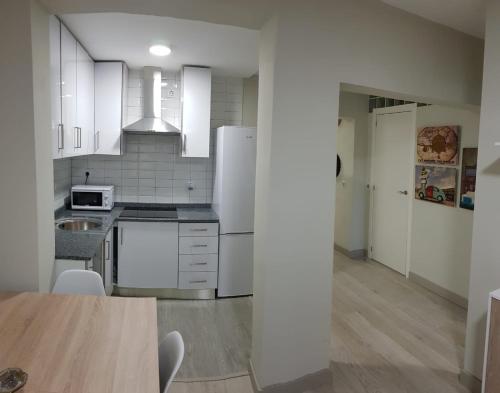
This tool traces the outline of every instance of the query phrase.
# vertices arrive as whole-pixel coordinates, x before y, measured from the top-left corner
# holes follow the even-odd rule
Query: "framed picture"
[[[419,130],[417,136],[417,163],[444,165],[454,166],[458,165],[459,159],[459,126],[441,126],[437,127],[426,127]]]
[[[453,168],[433,166],[423,166],[417,165],[415,171],[415,198],[420,200],[427,201],[452,207],[456,206],[456,197],[457,169]]]
[[[465,209],[474,210],[476,180],[478,148],[464,148],[462,158],[461,186],[460,193],[460,207]]]

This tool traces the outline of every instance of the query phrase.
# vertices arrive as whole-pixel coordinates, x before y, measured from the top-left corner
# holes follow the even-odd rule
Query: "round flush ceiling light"
[[[153,55],[158,56],[166,56],[170,54],[171,53],[171,49],[168,46],[164,45],[153,45],[149,48],[149,52]]]

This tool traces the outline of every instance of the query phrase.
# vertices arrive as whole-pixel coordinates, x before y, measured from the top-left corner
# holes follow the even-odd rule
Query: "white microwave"
[[[110,185],[109,186],[103,185],[74,185],[71,190],[71,203],[72,209],[79,210],[104,210],[109,211],[113,209],[114,203],[114,186]]]

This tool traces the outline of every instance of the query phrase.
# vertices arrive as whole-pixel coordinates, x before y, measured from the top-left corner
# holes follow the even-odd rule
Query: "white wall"
[[[337,130],[337,153],[341,160],[341,171],[339,175],[336,179],[335,226],[335,244],[348,251],[353,251],[351,232],[353,217],[353,191],[355,136],[355,120],[341,116],[342,121]]]
[[[31,27],[33,74],[34,134],[35,132],[36,187],[37,230],[38,282],[38,291],[49,292],[52,286],[52,277],[55,253],[54,248],[54,216],[51,207],[54,200],[52,146],[51,127],[50,88],[50,68],[49,27],[49,15],[46,9],[33,0],[31,0]]]
[[[48,19],[46,13],[34,3],[29,0],[5,0],[0,3],[0,51],[2,55],[0,63],[0,76],[2,88],[0,90],[0,117],[2,121],[2,130],[0,134],[0,178],[2,186],[0,210],[1,221],[0,228],[0,290],[48,290],[50,272],[53,261],[54,234],[52,209],[53,197],[52,165],[50,149],[51,139],[48,104],[50,99],[47,81],[49,77],[48,58]]]
[[[466,299],[468,295],[469,278],[473,212],[459,207],[452,208],[423,201],[415,200],[413,206],[412,238],[410,266],[410,271]],[[451,125],[460,125],[461,131],[460,166],[457,167],[459,174],[457,181],[457,202],[460,197],[460,186],[462,149],[468,147],[477,147],[479,130],[479,112],[434,105],[430,106],[417,108],[417,129],[428,126]]]
[[[352,185],[352,197],[350,233],[350,238],[349,247],[343,247],[350,251],[368,250],[368,245],[369,198],[369,191],[366,186],[369,182],[370,150],[371,135],[369,132],[370,123],[368,113],[368,95],[351,93],[343,91],[340,93],[339,108],[339,116],[355,119],[354,154]]]
[[[482,370],[488,293],[500,287],[500,243],[499,239],[500,211],[498,204],[498,195],[500,195],[500,149],[493,144],[500,141],[499,125],[500,121],[500,53],[498,49],[500,45],[500,2],[490,0],[487,11],[486,38],[486,46],[484,62],[484,74],[479,139],[477,187],[473,225],[473,234],[469,291],[469,306],[468,310],[464,370],[478,377],[482,378]]]
[[[482,45],[480,41],[382,5],[378,2],[357,0],[322,2],[314,7],[305,2],[279,10],[278,19],[267,25],[261,37],[261,45],[258,135],[257,178],[255,229],[255,273],[254,320],[252,358],[257,380],[264,386],[291,380],[328,367],[330,326],[332,253],[333,246],[334,196],[335,139],[331,131],[337,120],[337,114],[332,108],[338,107],[339,87],[341,82],[399,92],[417,97],[428,97],[429,101],[451,101],[463,104],[478,104],[480,89]],[[309,72],[307,78],[296,78],[305,71]]]

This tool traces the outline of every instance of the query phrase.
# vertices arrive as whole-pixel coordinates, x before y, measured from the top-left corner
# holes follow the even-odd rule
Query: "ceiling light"
[[[158,56],[166,56],[170,54],[171,53],[171,49],[168,47],[164,45],[153,45],[149,48],[149,52],[153,55]]]

